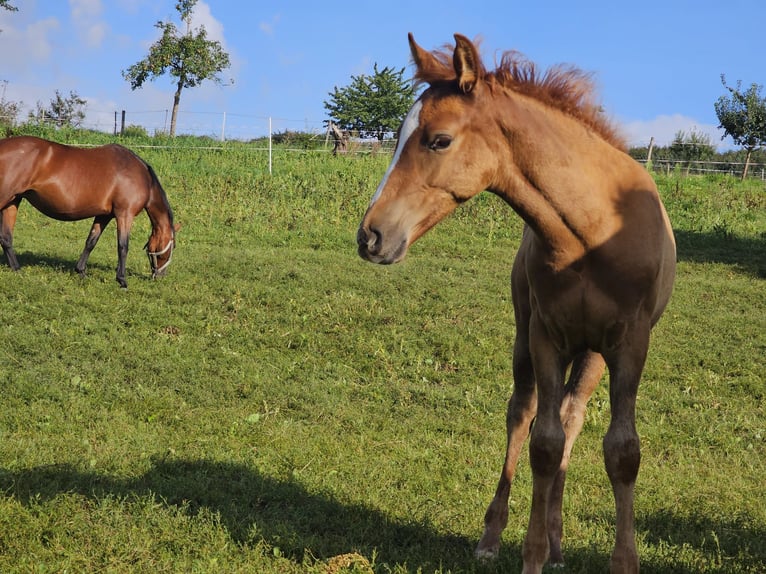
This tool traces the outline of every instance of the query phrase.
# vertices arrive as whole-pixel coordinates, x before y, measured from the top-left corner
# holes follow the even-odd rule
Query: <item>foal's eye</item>
[[[452,137],[448,135],[444,134],[440,134],[435,136],[429,145],[430,150],[439,151],[447,149],[451,145]]]

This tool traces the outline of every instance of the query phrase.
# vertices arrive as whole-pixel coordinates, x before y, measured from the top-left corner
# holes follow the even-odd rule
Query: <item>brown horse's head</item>
[[[166,273],[172,259],[172,255],[175,247],[175,234],[179,227],[178,225],[172,225],[167,229],[163,230],[159,227],[153,228],[152,233],[144,248],[149,259],[153,279],[163,277]]]
[[[486,73],[473,43],[461,35],[455,35],[456,45],[450,62],[443,54],[426,52],[416,44],[410,33],[409,39],[412,56],[416,69],[415,78],[430,85],[414,104],[401,126],[397,146],[391,163],[371,201],[357,233],[358,252],[361,257],[376,263],[395,263],[404,257],[409,246],[460,204],[488,187],[495,171],[494,163],[498,153],[490,153],[488,142],[502,140],[498,137],[489,137],[485,130],[497,130],[497,123],[486,121],[493,115],[490,108],[489,87],[482,81]]]

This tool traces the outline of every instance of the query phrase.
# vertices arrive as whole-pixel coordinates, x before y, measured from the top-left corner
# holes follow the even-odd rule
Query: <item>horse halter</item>
[[[152,278],[155,278],[163,273],[171,263],[174,246],[175,242],[173,236],[167,244],[161,251],[152,252],[148,250],[148,241],[144,248],[146,249],[152,271]],[[159,257],[170,251],[167,261],[162,265],[158,267],[158,263]]]

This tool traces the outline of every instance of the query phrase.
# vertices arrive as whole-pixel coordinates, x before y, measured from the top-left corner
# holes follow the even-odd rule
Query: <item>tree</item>
[[[76,92],[71,91],[68,97],[63,97],[59,90],[56,90],[55,97],[50,100],[50,104],[48,108],[44,108],[42,103],[38,101],[36,105],[36,110],[29,112],[29,118],[52,122],[56,127],[80,127],[85,117],[85,108],[87,101],[79,96]]]
[[[688,176],[692,162],[698,162],[711,159],[715,154],[715,149],[708,134],[701,133],[692,128],[688,134],[681,129],[676,133],[673,141],[670,146],[670,152],[673,157],[687,163],[686,172]]]
[[[175,89],[171,118],[170,135],[175,136],[177,115],[182,89],[195,87],[207,80],[213,81],[219,85],[223,83],[219,74],[230,66],[230,58],[218,41],[208,40],[204,25],[195,30],[191,30],[191,14],[198,0],[178,0],[176,7],[182,21],[186,23],[187,31],[182,35],[172,22],[157,22],[154,26],[162,31],[162,36],[150,48],[147,57],[131,66],[122,72],[123,77],[129,81],[133,90],[142,87],[147,80],[153,80],[168,73],[175,79]]]
[[[373,75],[352,76],[350,85],[343,88],[334,87],[333,92],[329,93],[330,101],[325,101],[324,106],[328,111],[332,122],[342,129],[356,132],[362,137],[375,137],[379,140],[383,140],[386,133],[395,132],[414,102],[415,90],[411,83],[403,79],[404,69],[397,71],[389,67],[379,70],[375,63]]]
[[[737,82],[736,88],[726,85],[725,75],[721,74],[721,80],[724,87],[730,92],[730,96],[721,96],[715,103],[715,110],[720,123],[719,127],[725,130],[725,136],[729,135],[735,143],[746,150],[745,167],[743,171],[742,179],[744,180],[747,175],[751,157],[753,151],[766,144],[766,99],[759,94],[763,86],[753,83],[744,93],[741,88],[741,81]]]
[[[18,102],[8,101],[4,99],[0,99],[0,126],[5,127],[13,127],[16,123],[17,118],[23,106],[23,102]]]
[[[18,11],[18,8],[9,4],[10,0],[0,0],[0,8],[13,12]]]

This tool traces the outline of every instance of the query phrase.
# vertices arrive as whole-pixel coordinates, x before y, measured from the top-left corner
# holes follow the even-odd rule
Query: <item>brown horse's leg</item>
[[[550,556],[549,560],[551,564],[564,564],[563,556],[561,548],[562,530],[562,505],[564,485],[568,466],[573,445],[583,426],[585,410],[589,399],[599,382],[604,371],[605,364],[601,355],[588,351],[576,357],[573,363],[568,383],[565,388],[565,394],[561,409],[561,418],[566,436],[566,441],[562,461],[551,491],[551,497],[548,508],[548,536],[550,548]]]
[[[127,288],[127,284],[125,280],[126,263],[129,244],[129,234],[133,218],[132,216],[117,217],[117,235],[118,263],[116,273],[116,279],[122,288]]]
[[[638,573],[639,567],[634,528],[634,487],[640,464],[640,445],[635,423],[635,405],[638,387],[648,348],[649,326],[631,330],[618,349],[605,355],[610,374],[610,392],[611,418],[609,428],[603,440],[605,466],[614,492],[616,512],[616,539],[609,570],[614,573]]]
[[[94,220],[85,243],[84,249],[74,269],[82,276],[85,276],[87,261],[90,254],[95,247],[103,231],[111,220],[112,216],[108,215],[106,216],[97,216]]]
[[[6,206],[2,211],[0,219],[0,244],[6,256],[9,267],[13,270],[19,270],[20,266],[13,248],[13,232],[15,225],[19,205],[22,198],[17,198]]]
[[[511,278],[512,296],[514,307],[516,330],[513,354],[513,369],[514,389],[508,404],[506,418],[507,445],[505,458],[499,481],[493,498],[486,511],[484,519],[485,526],[483,534],[477,546],[475,553],[478,558],[485,559],[495,558],[499,551],[501,535],[507,524],[509,511],[508,502],[511,487],[520,453],[534,419],[537,407],[537,398],[534,373],[530,354],[528,332],[530,314],[529,297],[529,288],[525,271],[525,249],[523,245],[515,260]]]

